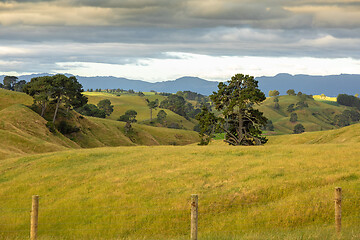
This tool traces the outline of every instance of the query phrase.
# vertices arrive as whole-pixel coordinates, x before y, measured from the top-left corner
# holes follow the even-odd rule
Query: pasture
[[[6,159],[1,161],[0,194],[2,209],[0,230],[2,239],[25,239],[29,234],[29,213],[32,195],[40,194],[39,239],[188,239],[190,232],[190,194],[199,193],[199,239],[335,239],[333,222],[334,188],[341,185],[344,193],[343,206],[343,239],[359,239],[360,233],[357,227],[360,221],[360,166],[357,161],[360,151],[360,144],[280,144],[270,143],[264,146],[252,147],[229,147],[218,140],[207,146],[145,146],[81,149]]]

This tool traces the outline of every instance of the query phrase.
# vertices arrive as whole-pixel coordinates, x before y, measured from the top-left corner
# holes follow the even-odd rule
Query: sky
[[[211,80],[223,81],[238,73],[256,76],[273,76],[280,73],[320,75],[344,74],[360,74],[360,0],[122,0],[0,0],[0,74],[9,75],[17,75],[33,73],[69,73],[82,76],[114,76],[153,82],[171,80],[184,76],[193,76]]]

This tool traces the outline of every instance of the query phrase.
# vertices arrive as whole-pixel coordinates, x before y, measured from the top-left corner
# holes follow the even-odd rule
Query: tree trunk
[[[239,110],[238,117],[238,124],[239,122],[238,131],[238,144],[240,145],[244,137],[243,130],[243,124],[244,124],[243,120],[243,116],[241,112],[241,110]]]
[[[41,113],[41,117],[43,117],[46,109],[46,103],[44,103],[40,106],[42,107]]]
[[[57,102],[55,111],[53,119],[53,123],[55,123],[56,118],[58,110],[60,103],[60,95],[57,100]]]

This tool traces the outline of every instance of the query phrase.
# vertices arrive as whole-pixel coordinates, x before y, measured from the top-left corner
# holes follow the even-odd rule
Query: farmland
[[[190,231],[190,194],[199,194],[199,239],[337,239],[334,229],[334,187],[343,187],[343,239],[358,239],[360,235],[357,227],[360,221],[360,190],[358,157],[360,153],[360,124],[355,124],[345,128],[292,135],[270,136],[267,145],[253,147],[229,146],[218,140],[207,146],[197,146],[197,134],[191,131],[153,127],[141,124],[133,124],[137,134],[132,140],[122,132],[125,123],[116,121],[89,117],[81,118],[75,112],[69,121],[82,128],[80,132],[66,137],[59,133],[53,134],[46,127],[46,121],[25,105],[29,99],[21,93],[16,100],[6,100],[9,104],[2,107],[0,118],[1,137],[0,184],[1,216],[0,214],[0,239],[26,239],[29,233],[29,213],[32,195],[40,195],[39,230],[39,239],[188,239]],[[281,101],[285,102],[293,96],[285,96]],[[319,103],[331,108],[336,106],[325,103]],[[122,104],[114,99],[114,106]],[[99,99],[89,99],[95,103]],[[136,106],[129,96],[130,102]]]

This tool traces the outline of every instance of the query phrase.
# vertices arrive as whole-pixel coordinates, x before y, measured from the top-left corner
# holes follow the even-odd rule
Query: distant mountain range
[[[293,75],[282,73],[272,77],[268,77],[264,76],[255,78],[259,81],[259,88],[267,95],[270,90],[278,90],[282,96],[284,95],[288,89],[293,89],[297,92],[300,91],[307,94],[324,94],[328,96],[336,96],[341,93],[344,93],[353,95],[360,92],[360,74],[348,74],[321,76],[301,75]],[[99,88],[104,89],[116,89],[118,88],[127,90],[132,89],[136,91],[143,91],[145,92],[153,90],[159,92],[164,92],[175,93],[178,91],[184,91],[188,90],[203,94],[208,95],[217,90],[217,86],[219,82],[209,81],[195,77],[184,77],[174,80],[152,83],[139,80],[133,80],[109,76],[88,77],[76,76],[79,81],[83,86],[85,90],[90,89],[95,89]],[[30,81],[31,78],[39,76],[52,75],[44,73],[42,74],[36,74],[19,76],[19,80],[23,80]],[[0,81],[3,79],[4,75],[0,75]],[[69,73],[65,75],[71,76]]]

